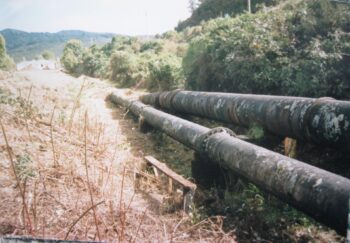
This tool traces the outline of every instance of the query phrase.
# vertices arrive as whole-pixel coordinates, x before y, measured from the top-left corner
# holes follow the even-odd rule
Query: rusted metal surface
[[[239,94],[186,91],[175,90],[175,91],[148,94],[141,97],[141,101],[156,107],[174,111],[176,112],[185,113],[248,127],[256,124],[261,126],[268,131],[278,135],[304,140],[319,144],[325,144],[350,148],[350,101],[340,101],[329,98],[321,98],[317,99],[297,97]]]
[[[193,149],[202,155],[208,157],[223,167],[243,177],[288,203],[338,231],[340,233],[346,235],[347,226],[348,204],[350,188],[350,180],[329,172],[282,155],[241,140],[235,137],[234,133],[224,128],[209,129],[205,127],[168,114],[146,105],[138,101],[128,99],[117,93],[110,94],[110,99],[115,103],[126,107],[136,115],[143,117],[147,123],[163,132],[185,145]]]

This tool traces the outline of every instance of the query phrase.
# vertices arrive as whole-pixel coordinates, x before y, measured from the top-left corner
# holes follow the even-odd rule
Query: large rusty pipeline
[[[142,117],[149,125],[162,131],[176,140],[189,147],[223,167],[236,174],[245,178],[284,201],[290,204],[327,225],[337,230],[340,234],[345,234],[347,227],[348,204],[350,189],[350,180],[340,176],[263,148],[236,138],[232,132],[225,128],[218,128],[210,129],[158,110],[148,105],[146,105],[136,100],[131,100],[120,94],[113,93],[109,96],[112,102],[125,107],[138,116]]]
[[[167,92],[153,93],[140,97],[141,101],[146,104],[172,111],[194,115],[247,127],[254,125],[259,125],[268,131],[277,135],[308,141],[319,144],[331,145],[341,147],[350,148],[350,101],[340,101],[329,98],[321,98],[317,99],[297,97],[276,96],[224,93],[185,91],[176,90]]]

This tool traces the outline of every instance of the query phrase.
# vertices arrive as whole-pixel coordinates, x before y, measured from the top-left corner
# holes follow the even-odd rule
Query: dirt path
[[[14,73],[11,77],[0,80],[0,116],[4,131],[0,136],[0,231],[0,235],[30,235],[47,238],[83,240],[101,240],[115,242],[211,242],[218,239],[233,242],[232,233],[226,234],[222,229],[220,217],[197,222],[185,215],[174,206],[175,199],[165,193],[159,179],[148,176],[149,179],[141,181],[140,191],[134,189],[134,171],[138,171],[144,155],[156,155],[158,159],[165,158],[176,162],[174,167],[179,167],[190,160],[192,153],[181,145],[156,133],[141,134],[123,109],[117,109],[104,100],[114,87],[107,82],[85,77],[75,78],[59,71],[23,71]],[[6,134],[8,143],[4,140]]]

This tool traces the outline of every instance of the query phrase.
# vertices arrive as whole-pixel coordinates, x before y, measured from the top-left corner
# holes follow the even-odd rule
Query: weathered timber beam
[[[158,169],[164,174],[181,185],[182,187],[193,190],[196,190],[197,186],[193,183],[180,175],[171,170],[166,164],[159,161],[153,157],[151,156],[145,156],[145,160],[153,166],[154,166]]]
[[[340,176],[293,159],[236,138],[228,129],[222,128],[210,129],[163,112],[135,100],[130,100],[117,93],[112,93],[109,98],[115,103],[126,107],[137,116],[142,116],[148,124],[162,131],[176,140],[189,147],[219,164],[223,167],[245,178],[284,201],[290,204],[327,225],[337,230],[341,234],[345,235],[347,227],[348,204],[350,189],[350,180]]]
[[[257,124],[262,126],[268,131],[278,135],[309,141],[314,143],[345,147],[350,148],[350,101],[340,101],[329,98],[322,98],[316,99],[310,98],[279,96],[258,95],[226,93],[202,92],[176,90],[167,92],[153,93],[140,97],[142,102],[157,107],[178,112],[190,114],[220,121],[232,123],[247,127]]]
[[[173,187],[172,183],[173,179],[175,181],[183,187],[183,208],[186,213],[192,213],[193,208],[192,207],[193,199],[197,186],[193,183],[180,175],[171,170],[166,164],[159,161],[153,157],[151,156],[146,156],[145,159],[150,164],[158,169],[169,178],[169,192],[171,193]]]

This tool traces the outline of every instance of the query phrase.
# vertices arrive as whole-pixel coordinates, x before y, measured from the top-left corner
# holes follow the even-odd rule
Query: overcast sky
[[[76,29],[95,32],[108,32],[131,35],[147,35],[161,33],[173,29],[179,21],[187,18],[190,14],[188,6],[188,0],[0,0],[0,30],[7,28],[11,28],[33,32],[56,32],[62,30],[67,30]]]

